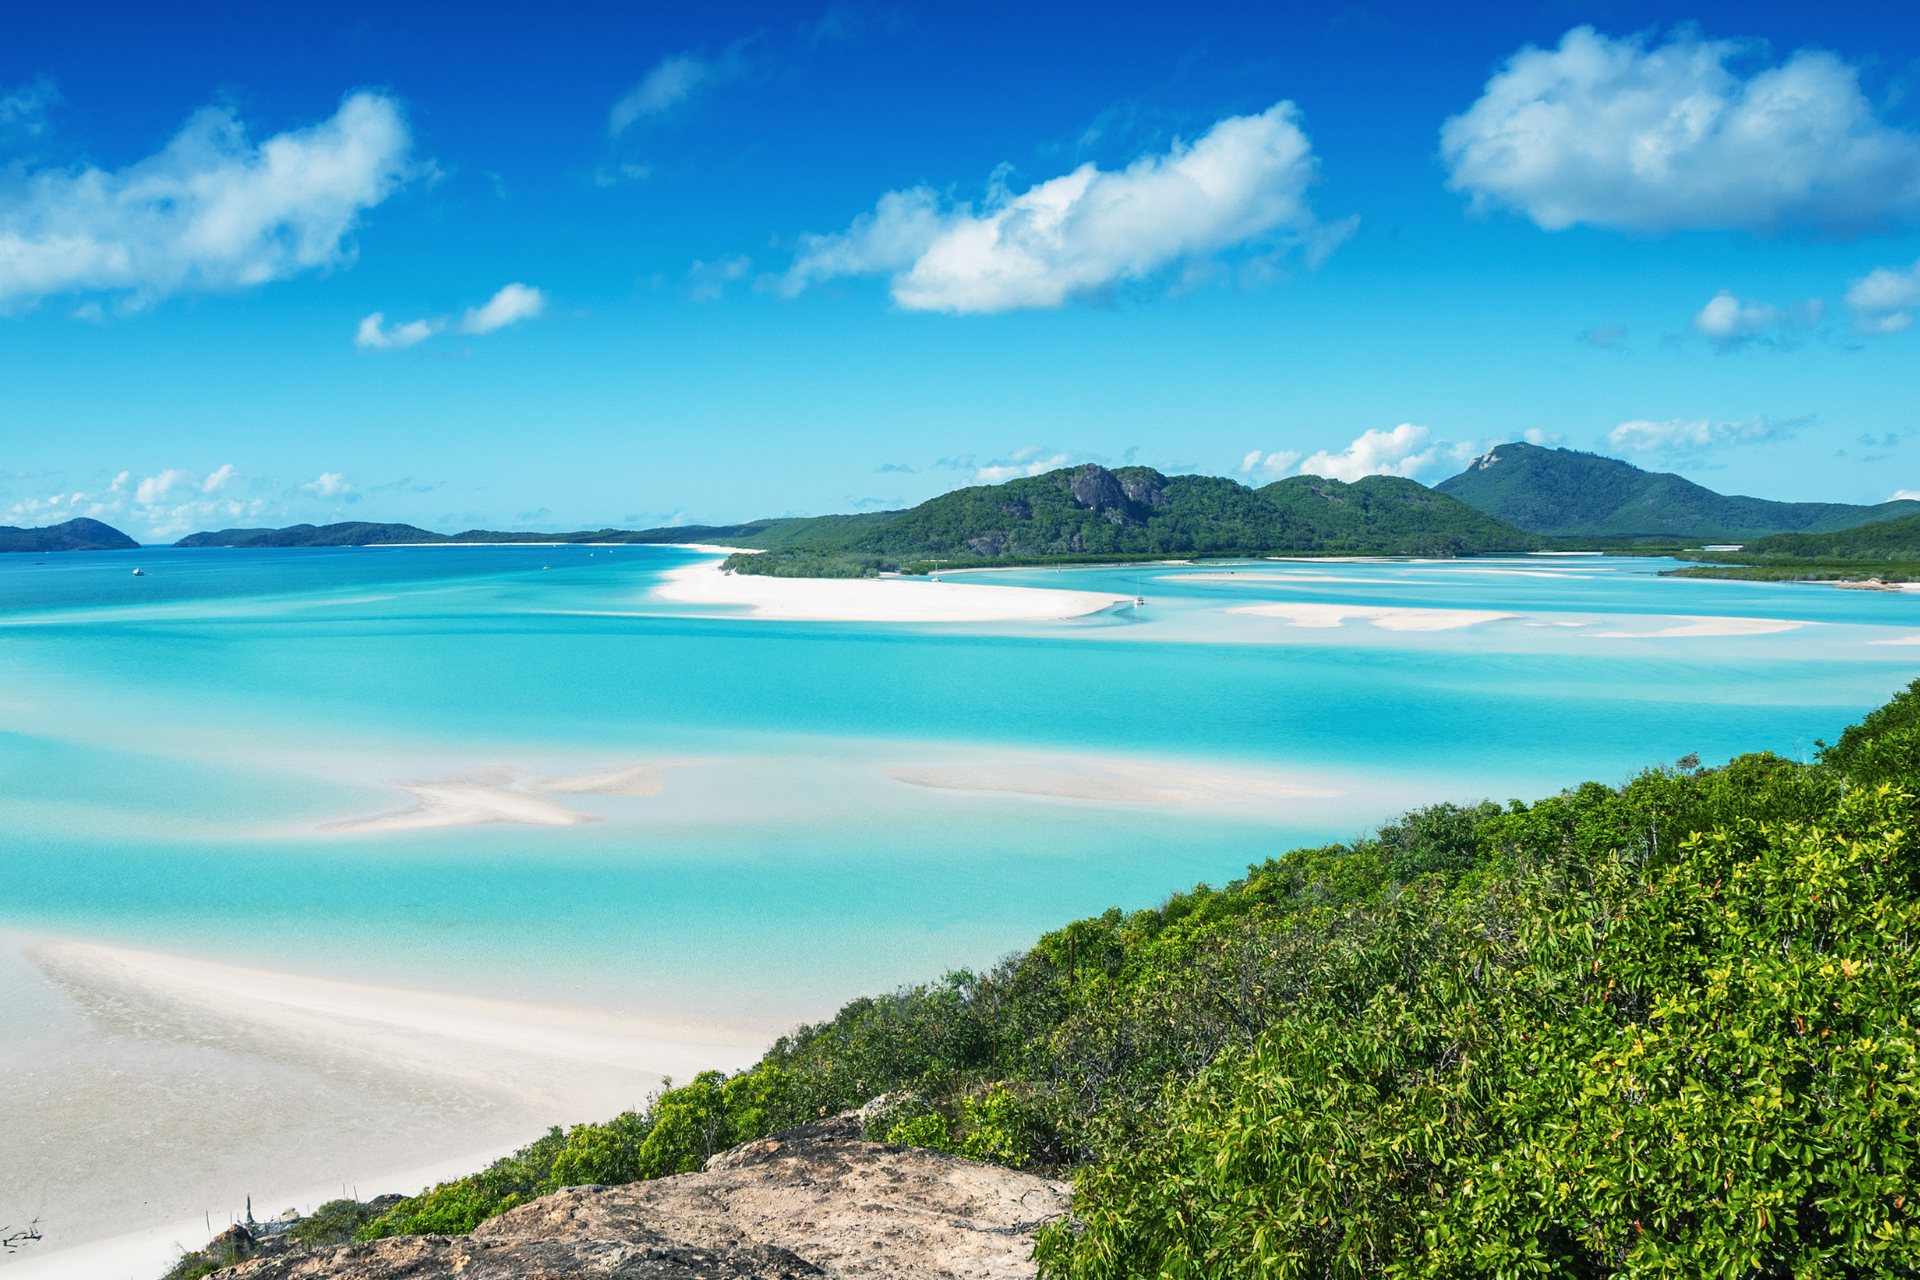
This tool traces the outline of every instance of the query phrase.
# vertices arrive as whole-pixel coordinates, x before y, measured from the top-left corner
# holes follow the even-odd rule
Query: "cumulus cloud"
[[[427,339],[444,327],[444,319],[424,319],[386,327],[384,312],[374,312],[362,319],[354,337],[354,344],[363,350],[404,349]]]
[[[1257,477],[1252,483],[1261,483],[1268,479],[1277,478],[1286,474],[1305,456],[1298,451],[1281,450],[1264,453],[1258,449],[1246,453],[1238,470],[1242,474]]]
[[[225,495],[239,474],[233,464],[224,464],[204,477],[186,468],[169,468],[136,480],[132,471],[121,470],[102,488],[35,495],[13,503],[0,513],[0,523],[39,525],[85,516],[132,529],[150,539],[169,539],[197,529],[227,526],[257,520],[274,505],[262,498],[243,498]]]
[[[409,177],[410,134],[396,101],[376,92],[348,94],[333,117],[309,128],[280,133],[255,146],[230,108],[209,106],[195,114],[160,153],[118,170],[49,168],[12,174],[0,193],[0,305],[25,306],[49,295],[88,291],[118,292],[132,309],[180,291],[238,289],[345,262],[353,256],[348,237],[364,212],[385,200]]]
[[[355,487],[345,479],[343,473],[331,472],[324,472],[314,480],[303,484],[299,488],[323,499],[343,498],[355,492]]]
[[[1298,474],[1319,476],[1349,483],[1369,475],[1383,475],[1412,477],[1431,466],[1450,452],[1447,442],[1432,441],[1429,427],[1403,423],[1389,431],[1369,429],[1339,453],[1321,451],[1301,460]]]
[[[1711,449],[1784,437],[1806,420],[1779,420],[1757,417],[1745,420],[1717,422],[1709,419],[1633,420],[1620,424],[1607,433],[1605,440],[1614,450],[1624,452],[1681,454],[1702,452]]]
[[[1805,49],[1744,79],[1726,64],[1754,49],[1743,41],[1706,41],[1686,28],[1652,49],[1641,35],[1614,40],[1584,25],[1567,32],[1556,49],[1523,48],[1489,81],[1480,100],[1441,127],[1441,148],[1451,188],[1470,194],[1475,209],[1518,209],[1545,230],[1559,230],[1580,223],[1647,234],[1692,229],[1811,230],[1835,234],[1856,233],[1903,220],[1920,209],[1920,136],[1883,124],[1860,88],[1857,71],[1832,53]]]
[[[1005,184],[1005,169],[994,175],[984,206],[948,205],[926,186],[887,193],[842,234],[808,236],[779,287],[790,297],[812,284],[842,276],[890,274],[892,299],[902,308],[963,314],[1052,307],[1182,268],[1203,271],[1221,255],[1238,249],[1299,250],[1313,263],[1351,234],[1357,220],[1322,223],[1306,198],[1319,168],[1293,103],[1283,101],[1261,115],[1224,118],[1191,144],[1177,140],[1165,154],[1143,156],[1121,171],[1102,171],[1090,163],[1015,195]]]
[[[1892,495],[1887,501],[1920,500],[1920,490],[1898,489]]]
[[[1750,300],[1742,300],[1729,290],[1722,290],[1696,313],[1692,320],[1692,327],[1725,351],[1761,337],[1770,330],[1779,332],[1803,329],[1824,319],[1827,305],[1820,298],[1810,298],[1783,308]]]
[[[997,484],[1016,478],[1039,475],[1069,464],[1069,453],[1055,451],[1045,446],[1031,446],[1015,451],[1006,458],[993,460],[974,468],[973,484]],[[969,454],[962,466],[972,466],[972,458]]]
[[[484,306],[467,309],[458,327],[461,333],[478,335],[490,333],[523,320],[536,318],[543,313],[548,299],[542,291],[516,282],[504,286]]]
[[[1851,309],[1855,328],[1861,332],[1876,335],[1889,335],[1906,331],[1913,325],[1913,311],[1920,307],[1920,260],[1907,270],[1878,268],[1863,278],[1853,281],[1845,297],[1846,304]]]

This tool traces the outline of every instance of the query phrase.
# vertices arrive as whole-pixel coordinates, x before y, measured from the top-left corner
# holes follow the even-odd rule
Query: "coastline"
[[[673,603],[746,609],[745,617],[774,620],[868,622],[980,622],[1051,621],[1082,617],[1128,602],[1128,597],[1104,593],[895,578],[786,578],[725,573],[714,563],[677,568],[663,573],[664,585],[654,588],[653,597]]]
[[[0,1260],[0,1276],[118,1279],[163,1273],[181,1248],[198,1248],[251,1198],[256,1219],[350,1193],[416,1192],[432,1182],[470,1173],[557,1125],[600,1120],[641,1105],[667,1076],[682,1080],[708,1067],[735,1070],[758,1059],[766,1036],[646,1018],[340,981],[61,938],[7,937],[5,984],[21,1030],[0,1061],[16,1129],[39,1138],[0,1150],[0,1186],[10,1187],[7,1219],[38,1220],[44,1239]]]

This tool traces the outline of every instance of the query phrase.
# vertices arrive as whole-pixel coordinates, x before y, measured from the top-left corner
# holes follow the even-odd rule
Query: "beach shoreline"
[[[653,596],[672,603],[745,610],[736,616],[793,621],[884,622],[1039,622],[1082,617],[1131,602],[1131,598],[1107,593],[942,582],[935,579],[901,578],[788,578],[725,572],[717,562],[668,570]]]
[[[19,1226],[36,1219],[44,1239],[0,1259],[0,1275],[111,1280],[162,1274],[181,1250],[198,1248],[252,1204],[256,1220],[347,1194],[415,1193],[434,1183],[471,1173],[539,1136],[551,1125],[598,1121],[643,1105],[668,1077],[683,1080],[705,1069],[737,1070],[759,1059],[766,1034],[645,1017],[348,982],[59,937],[7,936],[9,1000],[24,1021],[0,1062],[16,1129],[37,1138],[0,1151],[0,1186],[20,1188],[3,1210]]]

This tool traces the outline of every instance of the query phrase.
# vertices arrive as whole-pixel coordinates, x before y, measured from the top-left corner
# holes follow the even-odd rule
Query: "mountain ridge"
[[[1920,501],[1901,500],[1869,506],[1839,503],[1792,503],[1735,495],[1723,495],[1673,473],[1648,472],[1629,463],[1595,454],[1514,442],[1494,447],[1434,489],[1520,528],[1550,537],[1661,537],[1704,542],[1736,542],[1782,533],[1822,533],[1920,513]]]

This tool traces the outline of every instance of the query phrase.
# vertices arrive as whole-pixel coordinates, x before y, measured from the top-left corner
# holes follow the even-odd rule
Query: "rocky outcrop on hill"
[[[399,1237],[250,1261],[226,1273],[236,1280],[559,1280],[574,1277],[646,1278],[650,1280],[784,1280],[802,1277],[1004,1280],[1033,1276],[1032,1236],[1039,1227],[1067,1213],[1068,1185],[928,1149],[862,1141],[858,1116],[849,1115],[773,1135],[714,1156],[702,1172],[619,1186],[568,1188],[484,1223],[470,1236]]]

